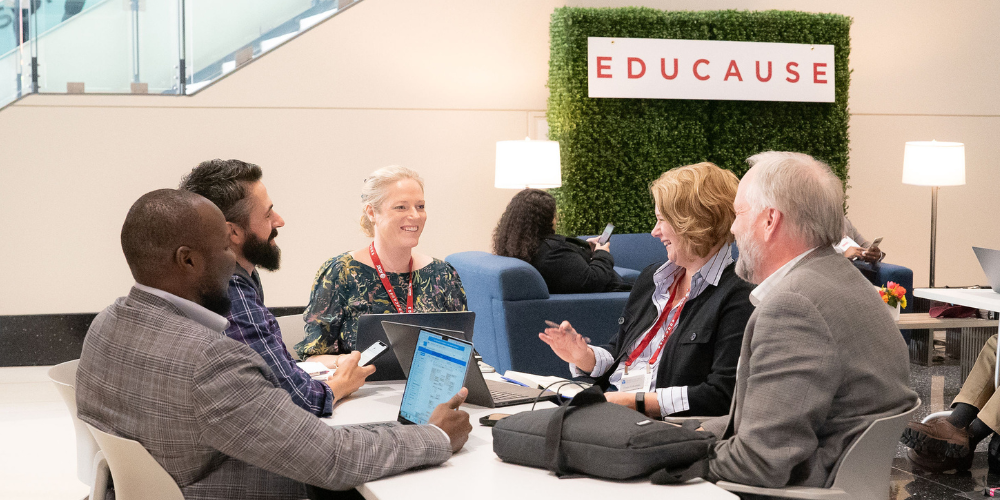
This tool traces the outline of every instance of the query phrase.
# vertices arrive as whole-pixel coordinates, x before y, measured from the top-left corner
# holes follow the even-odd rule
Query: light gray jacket
[[[344,489],[416,466],[442,463],[452,455],[448,438],[433,426],[404,426],[373,432],[351,429],[333,429],[313,415],[295,405],[260,356],[249,347],[186,317],[178,307],[155,295],[133,288],[128,296],[119,299],[96,317],[87,334],[78,370],[76,391],[79,418],[103,431],[140,442],[179,485],[186,499],[281,499],[306,497],[303,482],[331,489]]]
[[[715,446],[716,457],[710,461],[711,478],[764,487],[794,485],[830,487],[841,457],[853,440],[876,419],[898,414],[913,407],[918,397],[908,385],[908,356],[905,342],[876,290],[851,263],[826,245],[808,254],[767,294],[748,321],[744,336],[730,415],[707,421],[704,427],[722,438]]]

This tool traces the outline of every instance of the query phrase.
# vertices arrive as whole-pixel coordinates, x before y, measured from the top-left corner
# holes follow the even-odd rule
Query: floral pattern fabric
[[[309,303],[304,314],[306,325],[304,339],[294,347],[301,360],[313,355],[346,353],[355,350],[360,315],[397,313],[375,269],[354,259],[349,252],[329,259],[321,266],[314,280]],[[457,272],[450,264],[435,258],[432,263],[413,271],[414,312],[467,311],[467,304],[465,292]],[[396,273],[386,272],[387,277],[401,303],[405,304],[409,285],[409,273]]]

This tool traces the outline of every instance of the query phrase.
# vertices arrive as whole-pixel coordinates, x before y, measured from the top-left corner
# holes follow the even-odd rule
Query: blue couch
[[[476,313],[474,343],[485,362],[495,367],[501,373],[508,369],[544,375],[569,376],[567,366],[537,336],[545,327],[545,320],[560,322],[567,319],[594,344],[605,344],[618,329],[618,321],[628,296],[627,292],[579,294],[550,294],[540,274],[529,264],[518,259],[497,256],[486,252],[470,251],[450,255],[446,259],[457,271],[463,282],[470,310]],[[627,280],[633,281],[642,269],[652,263],[666,260],[666,252],[662,244],[648,233],[614,235],[611,241],[611,253],[615,259],[616,269]]]

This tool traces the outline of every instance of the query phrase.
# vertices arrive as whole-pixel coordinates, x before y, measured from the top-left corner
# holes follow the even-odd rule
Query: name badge
[[[648,364],[632,367],[627,373],[623,375],[619,388],[619,392],[647,392],[651,386],[652,380],[652,374]]]

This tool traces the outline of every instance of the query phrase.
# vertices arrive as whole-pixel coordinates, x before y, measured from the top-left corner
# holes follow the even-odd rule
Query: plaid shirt
[[[331,416],[334,396],[328,384],[313,379],[298,366],[285,348],[280,329],[274,316],[263,304],[263,293],[256,270],[250,275],[238,264],[229,284],[229,297],[233,305],[227,317],[231,325],[224,331],[226,335],[249,346],[261,356],[277,378],[282,388],[288,392],[295,404],[315,415],[322,417]]]

